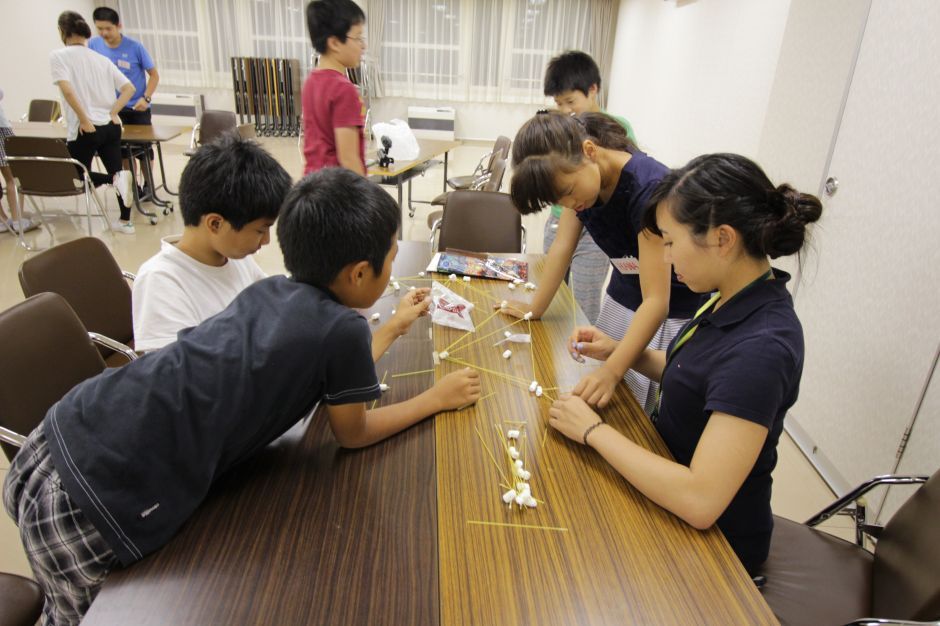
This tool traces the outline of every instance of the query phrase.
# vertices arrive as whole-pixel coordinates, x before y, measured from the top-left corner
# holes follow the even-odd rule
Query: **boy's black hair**
[[[306,11],[308,31],[312,44],[316,51],[322,54],[327,51],[327,42],[330,36],[335,36],[341,43],[346,41],[348,31],[355,25],[366,22],[365,14],[357,4],[351,0],[314,0],[308,4]]]
[[[277,227],[277,233],[286,268],[296,280],[325,289],[348,264],[368,260],[376,274],[382,273],[385,259],[400,225],[400,209],[390,195],[378,185],[344,168],[326,168],[304,178],[291,189],[283,206]]]
[[[120,23],[119,15],[117,11],[108,7],[98,7],[93,12],[93,21],[106,21],[111,23],[116,26]]]
[[[253,220],[264,218],[277,219],[281,205],[291,186],[290,176],[278,162],[256,142],[241,138],[235,131],[199,148],[183,170],[179,186],[179,198],[182,216],[185,226],[198,226],[203,215],[217,212],[238,231]]]
[[[581,51],[566,51],[550,60],[545,72],[543,92],[545,96],[552,97],[567,91],[575,90],[580,91],[587,97],[590,88],[593,84],[600,90],[601,82],[600,72],[596,63],[590,55]]]

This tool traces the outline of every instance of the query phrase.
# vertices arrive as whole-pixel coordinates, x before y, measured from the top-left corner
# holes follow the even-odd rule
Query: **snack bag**
[[[470,314],[475,305],[438,282],[434,281],[431,288],[432,303],[431,308],[431,319],[432,323],[468,331],[474,331],[474,325]]]

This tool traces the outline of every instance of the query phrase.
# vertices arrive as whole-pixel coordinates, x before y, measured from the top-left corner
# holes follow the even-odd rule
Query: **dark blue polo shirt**
[[[177,341],[121,368],[111,369],[78,385],[51,409],[42,423],[51,456],[66,491],[126,566],[167,543],[203,500],[214,481],[228,469],[263,448],[308,414],[319,400],[332,404],[363,402],[381,396],[371,353],[371,334],[365,319],[317,288],[278,275],[258,282],[244,290],[225,310],[196,327],[180,331]]]
[[[630,256],[639,258],[638,234],[643,231],[643,220],[652,192],[669,171],[667,167],[644,153],[637,150],[623,168],[615,190],[607,202],[601,203],[577,213],[578,218],[600,248],[609,258],[614,259]],[[636,312],[643,299],[638,275],[624,275],[614,267],[607,291],[608,295],[624,307]],[[691,318],[700,304],[700,296],[690,291],[672,272],[668,318]]]
[[[770,503],[772,480],[771,473],[777,462],[776,448],[786,412],[796,402],[803,365],[804,349],[802,328],[794,310],[791,297],[785,286],[790,277],[784,272],[774,269],[774,279],[761,281],[733,298],[716,311],[706,313],[695,333],[668,364],[663,376],[661,405],[656,427],[678,463],[688,466],[711,414],[715,410],[768,427],[768,435],[754,466],[741,487],[717,523],[743,564],[751,573],[767,558],[773,525]],[[683,331],[669,345],[670,352]]]

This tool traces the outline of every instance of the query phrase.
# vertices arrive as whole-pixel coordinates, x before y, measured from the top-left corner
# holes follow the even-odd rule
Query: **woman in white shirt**
[[[66,10],[58,17],[58,28],[65,47],[51,52],[50,61],[53,82],[60,88],[65,103],[63,107],[68,129],[67,143],[70,154],[91,171],[91,160],[98,154],[108,174],[91,173],[92,181],[96,186],[111,183],[117,191],[121,214],[120,220],[111,226],[118,232],[133,234],[134,227],[130,220],[130,207],[133,201],[130,172],[122,170],[121,146],[121,126],[118,113],[134,94],[134,87],[109,59],[87,48],[87,41],[91,36],[91,29],[80,14]]]

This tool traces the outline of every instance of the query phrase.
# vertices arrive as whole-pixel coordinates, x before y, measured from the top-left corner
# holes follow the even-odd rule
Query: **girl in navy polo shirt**
[[[652,195],[645,226],[664,237],[666,261],[672,264],[679,279],[697,293],[712,294],[664,351],[646,350],[633,367],[663,385],[653,420],[676,462],[642,448],[606,424],[579,396],[562,396],[550,410],[550,424],[571,439],[593,447],[642,493],[697,528],[706,529],[716,522],[742,562],[752,575],[767,556],[773,524],[770,506],[771,473],[776,463],[776,447],[786,413],[796,400],[803,363],[803,333],[786,286],[790,275],[771,267],[769,259],[794,254],[803,247],[807,225],[819,219],[822,208],[818,199],[786,185],[774,186],[757,164],[737,154],[704,155],[666,176]],[[594,327],[576,330],[584,354],[603,360],[613,353],[617,343]]]
[[[596,326],[621,342],[605,364],[580,381],[573,391],[592,405],[605,407],[620,379],[625,379],[632,393],[649,414],[654,408],[658,385],[630,368],[645,348],[663,349],[696,310],[699,297],[678,281],[663,258],[663,239],[645,229],[642,220],[652,192],[670,169],[637,149],[617,121],[602,113],[582,113],[576,116],[544,111],[531,119],[518,132],[513,144],[513,175],[510,194],[517,209],[524,214],[540,211],[546,204],[556,203],[564,206],[555,240],[546,258],[542,279],[531,303],[510,301],[505,312],[521,317],[530,310],[536,318],[546,310],[569,267],[583,229],[587,229],[601,250],[610,258],[614,267]]]

